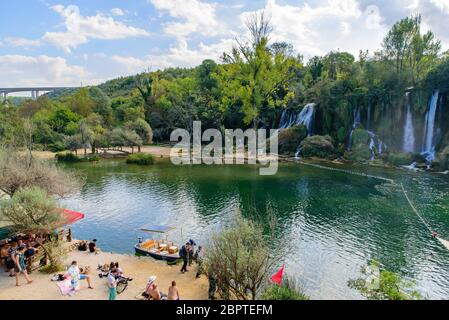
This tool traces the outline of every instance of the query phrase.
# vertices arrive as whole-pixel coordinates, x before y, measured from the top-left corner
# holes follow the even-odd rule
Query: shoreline
[[[414,170],[408,169],[404,166],[396,166],[385,163],[381,164],[377,162],[372,163],[368,162],[357,162],[345,160],[328,160],[330,159],[311,157],[313,158],[303,158],[299,159],[292,157],[282,155],[278,155],[278,159],[280,163],[301,163],[299,162],[325,164],[341,166],[364,166],[370,168],[380,168],[392,170],[399,170],[408,172],[423,173],[427,173],[441,175],[449,175],[448,171],[443,172],[432,170],[420,170],[422,169]],[[165,160],[170,159],[172,146],[162,144],[160,145],[150,145],[141,147],[141,153],[153,155],[157,160]],[[107,154],[98,153],[105,160],[126,158],[127,155],[119,151],[108,150]],[[55,159],[56,152],[46,151],[33,151],[33,156],[45,160],[50,160]],[[248,157],[244,155],[235,154],[235,159],[244,159],[244,161],[248,161]],[[123,151],[131,153],[131,148],[124,147]],[[78,155],[84,155],[84,150],[78,150]],[[265,161],[273,160],[269,157],[265,157]],[[261,164],[258,160],[259,166]]]
[[[62,296],[56,282],[51,281],[52,274],[44,274],[37,270],[29,276],[34,280],[28,286],[24,278],[20,276],[21,287],[15,287],[15,277],[9,277],[9,273],[5,272],[3,267],[0,276],[0,300],[108,300],[108,290],[105,277],[100,279],[98,275],[97,266],[114,261],[119,263],[124,272],[125,276],[133,278],[128,287],[123,293],[117,296],[117,300],[140,300],[136,297],[144,290],[149,277],[153,275],[157,277],[156,281],[162,293],[167,293],[171,281],[176,281],[180,292],[181,300],[208,300],[208,281],[203,274],[199,279],[195,279],[196,269],[195,263],[185,275],[180,272],[180,265],[171,266],[162,261],[157,261],[148,257],[139,257],[126,254],[109,253],[101,251],[97,254],[75,250],[69,253],[66,260],[66,265],[70,264],[72,260],[76,260],[80,266],[90,266],[93,290],[87,288],[87,281],[80,281],[81,290],[72,296]]]

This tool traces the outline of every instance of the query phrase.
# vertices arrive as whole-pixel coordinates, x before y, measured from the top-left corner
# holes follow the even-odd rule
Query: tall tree
[[[288,87],[290,81],[294,75],[291,69],[295,68],[297,61],[292,57],[286,56],[284,51],[278,51],[273,55],[268,46],[270,33],[272,29],[270,23],[270,19],[266,17],[264,13],[251,15],[248,19],[246,24],[251,36],[250,40],[246,42],[238,41],[231,53],[225,53],[223,59],[226,64],[221,70],[220,75],[220,83],[223,87],[225,96],[223,102],[228,107],[232,107],[229,105],[241,104],[244,117],[244,122],[247,124],[253,123],[253,129],[258,127],[260,123],[260,113],[263,106],[274,107],[284,106],[291,97]]]

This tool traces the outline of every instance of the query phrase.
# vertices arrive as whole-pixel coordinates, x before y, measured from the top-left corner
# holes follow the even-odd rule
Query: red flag
[[[279,285],[281,285],[283,277],[284,269],[285,269],[285,265],[283,265],[277,273],[272,276],[271,280]]]

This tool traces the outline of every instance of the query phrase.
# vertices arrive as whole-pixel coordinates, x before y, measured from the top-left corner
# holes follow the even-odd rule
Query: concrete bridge
[[[45,93],[49,92],[75,88],[73,87],[24,87],[22,88],[0,88],[0,101],[5,101],[9,93],[27,92],[31,92],[31,97],[34,101],[35,100],[39,97],[40,93],[46,92]]]

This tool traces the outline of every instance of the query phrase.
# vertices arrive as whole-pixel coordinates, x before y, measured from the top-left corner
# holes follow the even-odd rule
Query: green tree
[[[361,271],[362,275],[359,279],[351,280],[347,283],[349,287],[357,290],[364,296],[370,300],[418,300],[422,298],[420,293],[416,290],[413,282],[402,279],[400,276],[390,271],[383,269],[380,263],[376,261],[371,261],[367,266],[363,267]]]
[[[61,226],[66,222],[60,210],[57,210],[56,202],[53,198],[49,197],[45,191],[37,187],[30,187],[19,190],[11,199],[0,202],[0,217],[12,224],[16,232],[21,233],[31,233],[47,235],[51,234],[55,229]],[[61,245],[56,242],[52,242],[51,245],[40,243],[50,261],[50,265],[53,270],[58,270],[61,266],[61,257],[54,248]]]
[[[153,141],[153,133],[151,128],[149,124],[144,120],[140,118],[133,122],[128,122],[125,124],[125,128],[130,131],[133,131],[138,134],[139,137],[143,144],[151,144]],[[141,150],[141,146],[139,145],[138,145],[138,151],[140,154]]]
[[[113,121],[113,111],[111,107],[111,100],[103,92],[100,88],[96,87],[90,87],[89,90],[89,95],[93,103],[92,111],[102,117],[105,124],[108,125],[112,125]]]
[[[221,68],[219,74],[220,84],[223,88],[224,97],[222,103],[227,109],[233,105],[241,105],[245,124],[253,124],[254,129],[259,126],[261,109],[265,106],[273,108],[276,107],[284,106],[293,95],[288,89],[289,82],[295,74],[291,72],[297,65],[297,61],[292,57],[286,56],[284,51],[277,52],[274,57],[268,48],[269,35],[271,31],[270,22],[263,13],[253,15],[248,19],[247,24],[248,29],[251,35],[251,39],[249,43],[243,43],[239,41],[230,54],[225,53],[223,58],[226,65]]]
[[[205,260],[205,269],[207,274],[211,275],[216,279],[221,296],[225,299],[235,298],[239,300],[255,300],[260,290],[266,282],[273,265],[274,260],[271,256],[260,226],[253,222],[239,217],[232,225],[224,229],[219,233],[212,237]]]
[[[68,98],[66,102],[70,109],[74,112],[84,117],[87,117],[92,111],[94,107],[94,103],[91,98],[89,94],[89,92],[87,88],[81,88],[73,95]]]

